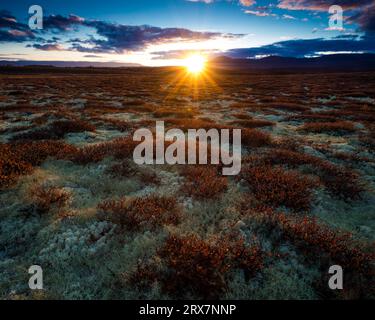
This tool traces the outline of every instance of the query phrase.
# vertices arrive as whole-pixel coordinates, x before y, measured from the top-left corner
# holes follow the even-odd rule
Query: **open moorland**
[[[131,68],[114,71],[66,70],[55,72],[41,69],[22,74],[22,70],[0,76],[0,297],[4,299],[273,299],[345,299],[374,298],[375,214],[375,73],[365,72],[341,73],[281,74],[209,70],[199,78],[187,75],[185,70],[173,68]],[[221,176],[221,165],[136,165],[133,160],[133,132],[139,128],[154,128],[157,120],[164,121],[168,128],[193,129],[242,129],[242,170],[238,176]],[[32,265],[43,266],[44,290],[31,291],[28,286],[28,268]],[[338,264],[344,269],[344,289],[333,291],[328,288],[329,268]]]

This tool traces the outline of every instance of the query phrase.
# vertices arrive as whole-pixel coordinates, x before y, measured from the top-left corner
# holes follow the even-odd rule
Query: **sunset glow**
[[[188,57],[184,60],[184,65],[189,73],[195,74],[196,75],[201,73],[204,69],[206,65],[206,59],[203,55],[197,54],[195,54]]]

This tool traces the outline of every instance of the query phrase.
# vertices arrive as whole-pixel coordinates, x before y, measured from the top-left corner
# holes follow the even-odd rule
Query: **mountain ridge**
[[[334,69],[357,70],[375,70],[375,54],[333,54],[331,55],[326,55],[318,57],[306,58],[287,57],[277,56],[271,56],[259,59],[245,59],[233,58],[226,56],[221,56],[211,59],[210,63],[216,67],[228,68],[255,69]]]
[[[0,60],[0,66],[22,67],[27,66],[51,67],[72,68],[76,67],[77,68],[90,68],[88,67],[97,68],[107,68],[138,67],[142,67],[142,64],[131,63],[109,62],[103,62],[81,61],[44,61],[22,60],[13,61],[11,60]]]

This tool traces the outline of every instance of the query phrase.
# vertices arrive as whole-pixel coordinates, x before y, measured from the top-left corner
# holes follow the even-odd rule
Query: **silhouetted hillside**
[[[357,71],[375,70],[375,54],[338,54],[336,55],[328,55],[312,58],[298,58],[288,57],[272,56],[260,59],[236,59],[224,56],[218,57],[212,60],[211,63],[216,67],[224,68],[255,69],[276,69],[280,70],[291,69],[309,69],[320,70],[318,69],[327,70],[327,69],[334,70]]]
[[[0,60],[0,66],[36,66],[57,67],[72,68],[76,67],[83,68],[93,67],[98,68],[106,68],[127,67],[137,67],[141,66],[140,64],[130,63],[106,62],[101,62],[79,61],[42,61],[22,60],[16,61]]]

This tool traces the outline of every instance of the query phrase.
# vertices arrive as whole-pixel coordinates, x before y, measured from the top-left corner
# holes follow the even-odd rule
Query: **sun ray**
[[[206,63],[206,59],[203,55],[199,54],[194,54],[192,55],[187,57],[184,61],[184,63],[183,63],[189,73],[196,75],[198,75],[204,71]]]
[[[184,95],[189,96],[196,101],[213,90],[216,91],[222,91],[214,79],[216,79],[218,75],[209,65],[205,57],[195,53],[195,55],[187,57],[182,64],[183,69],[179,69],[173,77],[168,82],[168,92],[164,100],[165,101],[171,100],[180,95]]]

